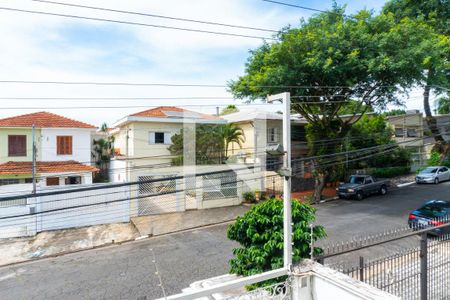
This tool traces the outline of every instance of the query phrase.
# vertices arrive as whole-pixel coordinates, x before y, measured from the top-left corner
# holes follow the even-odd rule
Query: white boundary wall
[[[28,236],[32,236],[39,232],[43,231],[113,223],[130,222],[130,186],[124,186],[122,187],[116,187],[55,195],[41,196],[40,197],[0,202],[0,238],[7,238]],[[67,187],[63,188],[54,188],[50,190],[70,190]],[[38,193],[48,191],[48,189],[38,191]]]

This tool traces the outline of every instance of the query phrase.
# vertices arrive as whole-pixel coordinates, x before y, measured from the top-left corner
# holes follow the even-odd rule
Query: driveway
[[[92,250],[6,267],[0,268],[0,299],[136,299],[146,296],[151,299],[163,296],[163,290],[168,295],[177,293],[194,281],[223,274],[229,270],[228,261],[232,256],[232,249],[237,245],[226,238],[226,224],[144,240],[137,242]],[[404,226],[409,212],[418,206],[426,199],[449,199],[450,182],[437,185],[412,186],[392,191],[385,197],[374,196],[360,202],[352,201],[338,201],[321,204],[317,211],[318,222],[324,225],[328,233],[330,242],[343,240],[347,240],[352,237]],[[155,274],[157,267],[159,271],[159,276]]]

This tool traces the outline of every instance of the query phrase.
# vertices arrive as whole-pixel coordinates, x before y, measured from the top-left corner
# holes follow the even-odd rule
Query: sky
[[[0,80],[103,82],[122,82],[223,85],[243,74],[245,62],[249,56],[249,50],[257,48],[262,43],[262,39],[226,36],[177,30],[39,15],[0,9],[0,35],[2,39],[0,50]],[[49,111],[99,126],[104,122],[110,125],[126,115],[159,105],[175,105],[202,112],[214,113],[217,106],[223,107],[229,104],[240,104],[222,87],[121,86],[27,84],[0,83],[0,118],[38,111]],[[277,30],[289,24],[295,27],[301,18],[309,18],[314,12],[256,0],[121,0],[60,0],[61,2],[208,21]],[[29,0],[2,0],[0,7],[102,18],[166,26],[224,32],[270,38],[270,32],[231,28],[111,12],[69,7]],[[347,5],[347,12],[352,13],[364,8],[379,10],[385,1],[374,0],[350,0],[336,2]],[[333,1],[315,1],[285,0],[290,3],[325,10],[331,7]],[[407,102],[407,109],[421,109],[420,91],[413,91]],[[67,99],[78,98],[107,98],[103,99]],[[116,108],[119,106],[134,106],[129,108]],[[240,109],[252,109],[257,106],[251,106]],[[123,97],[136,99],[110,99]],[[38,99],[13,99],[22,97]],[[278,110],[275,105],[270,110]]]

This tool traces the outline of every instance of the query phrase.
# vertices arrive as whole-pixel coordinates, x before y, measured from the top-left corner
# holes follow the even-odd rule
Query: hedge
[[[371,172],[371,175],[375,177],[384,178],[388,178],[395,177],[401,175],[409,174],[411,171],[409,166],[401,166],[399,167],[394,167],[378,168]]]

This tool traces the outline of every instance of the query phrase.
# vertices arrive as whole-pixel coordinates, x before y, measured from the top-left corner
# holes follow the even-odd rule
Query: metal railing
[[[342,242],[325,247],[322,255],[314,259],[323,264],[330,260],[335,262],[327,265],[353,278],[362,281],[389,293],[396,295],[404,299],[450,299],[450,225],[448,217],[431,219],[427,225],[411,225],[411,228],[402,228],[362,238],[354,239],[347,242]],[[382,247],[382,253],[392,252],[392,254],[378,258],[373,258],[371,252],[361,255],[362,250],[368,251],[373,247]],[[415,247],[407,247],[394,243],[409,238]],[[335,260],[341,256],[348,256],[340,261]]]

